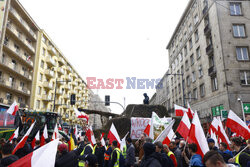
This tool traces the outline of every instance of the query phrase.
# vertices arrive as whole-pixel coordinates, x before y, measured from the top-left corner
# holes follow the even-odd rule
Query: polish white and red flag
[[[209,149],[207,141],[202,127],[198,116],[197,112],[195,112],[192,122],[191,127],[189,132],[189,136],[188,141],[190,143],[195,143],[197,146],[197,154],[201,155],[202,157],[206,154],[205,153],[209,151]]]
[[[60,124],[58,126],[58,130],[62,130],[62,128]]]
[[[178,105],[174,104],[174,105],[176,116],[183,116],[185,112],[188,112],[188,109]]]
[[[212,132],[216,134],[217,136],[218,134],[218,130],[219,122],[217,118],[215,117],[214,117],[209,128],[209,134],[210,132],[210,136]]]
[[[34,150],[35,145],[35,142],[39,140],[40,140],[39,130],[36,135],[32,141],[31,145]]]
[[[118,143],[118,149],[120,147],[121,141],[117,131],[113,123],[112,124],[107,137],[109,140],[111,145],[113,141],[116,140]]]
[[[185,139],[187,139],[191,125],[190,121],[186,112],[185,112],[176,131]]]
[[[144,130],[144,134],[145,133],[152,139],[154,139],[154,129],[153,122],[154,118],[153,120],[153,113],[154,113],[153,111],[151,119],[148,124]]]
[[[11,142],[11,141],[13,138],[17,138],[18,136],[19,130],[19,126],[10,137],[8,140]]]
[[[14,155],[17,150],[24,147],[25,144],[29,136],[29,135],[31,132],[35,124],[35,122],[33,123],[32,124],[28,130],[18,144],[17,144],[12,153]]]
[[[57,123],[56,123],[52,137],[52,140],[54,140],[58,138],[59,137],[58,126],[57,128]]]
[[[168,145],[171,141],[175,134],[172,129],[172,128],[174,124],[175,120],[172,120],[169,124],[161,133],[156,139],[154,142],[154,143],[158,141],[163,142],[161,143],[166,144]]]
[[[78,109],[74,108],[75,114],[77,118],[83,119],[87,121],[87,123],[89,119],[88,115],[83,112],[78,111]]]
[[[15,116],[15,115],[19,108],[15,100],[12,105],[8,108],[7,113],[11,114],[11,115]]]
[[[41,147],[25,156],[8,166],[10,167],[46,167],[54,167],[55,165],[56,156],[59,140],[60,139],[55,139],[57,140],[54,140],[45,145],[46,146]]]
[[[101,143],[101,145],[105,147],[105,151],[106,149],[106,145],[103,137],[104,135],[104,133],[102,133],[102,135],[100,139]]]
[[[92,128],[92,126],[89,126],[88,130],[86,131],[86,135],[88,139],[91,143],[93,145],[97,144],[96,143],[96,141]]]
[[[236,134],[241,136],[245,139],[248,140],[250,137],[250,130],[244,121],[243,121],[231,110],[230,109],[228,116],[226,124],[227,127],[231,129],[231,131],[236,133]]]
[[[219,141],[226,143],[229,150],[230,150],[230,146],[228,145],[230,145],[230,141],[223,127],[220,117],[216,118],[218,119],[218,131],[217,136],[218,134]]]
[[[74,134],[77,139],[78,136],[78,130],[77,125],[75,125]]]
[[[47,125],[45,124],[42,136],[41,137],[40,146],[43,146],[45,143],[45,139],[49,138],[48,137]]]
[[[188,107],[188,113],[187,113],[189,118],[192,119],[193,119],[194,112],[192,110],[189,103],[187,103]]]

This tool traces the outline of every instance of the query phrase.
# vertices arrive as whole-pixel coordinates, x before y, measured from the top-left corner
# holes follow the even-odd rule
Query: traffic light
[[[76,101],[76,95],[75,94],[71,94],[70,100],[70,104],[73,105],[75,105]]]
[[[105,95],[105,106],[110,106],[110,96],[109,95]]]

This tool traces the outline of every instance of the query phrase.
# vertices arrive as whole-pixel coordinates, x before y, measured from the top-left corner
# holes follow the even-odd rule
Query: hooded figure
[[[150,143],[146,143],[143,145],[144,155],[144,156],[141,163],[140,167],[153,167],[151,166],[157,167],[161,167],[161,154],[155,152],[156,147],[155,146],[154,144]]]

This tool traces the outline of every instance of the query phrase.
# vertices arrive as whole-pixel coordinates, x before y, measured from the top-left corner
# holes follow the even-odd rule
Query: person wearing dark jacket
[[[78,158],[79,159],[79,163],[77,164],[81,167],[81,166],[85,166],[84,165],[85,156],[89,154],[93,154],[94,152],[94,150],[92,146],[88,140],[87,139],[86,137],[84,140],[84,145],[83,149]]]
[[[155,152],[156,147],[155,146],[154,144],[150,143],[146,143],[143,145],[144,155],[144,156],[141,162],[140,167],[162,167],[161,162],[161,156],[160,154]]]
[[[227,149],[227,144],[223,142],[221,142],[219,148],[219,152],[222,156],[225,162],[228,163],[228,160],[233,157],[232,151],[231,151]]]
[[[114,140],[111,145],[112,149],[111,157],[110,161],[110,165],[108,166],[113,167],[120,166],[120,165],[124,166],[126,164],[121,164],[120,158],[122,155],[122,154],[119,148],[118,147],[118,142],[115,140]]]
[[[208,145],[210,150],[218,151],[218,147],[215,146],[215,142],[214,139],[210,138],[208,140],[207,138]]]
[[[202,157],[198,154],[196,154],[197,150],[197,145],[194,143],[192,143],[188,145],[188,151],[191,156],[191,159],[189,160],[186,154],[185,155],[185,151],[184,153],[183,151],[184,157],[187,163],[189,163],[189,166],[192,167],[202,167],[204,166],[202,162]]]
[[[163,149],[163,145],[162,142],[158,141],[154,143],[156,147],[156,152],[160,154],[161,159],[161,163],[162,167],[174,167],[174,164],[170,157],[168,157],[166,153],[165,153]]]
[[[97,158],[97,161],[98,167],[103,167],[104,165],[104,156],[105,150],[104,146],[102,146],[100,141],[98,140],[97,139],[97,143],[94,147],[94,153]]]
[[[126,167],[129,167],[134,166],[135,162],[135,148],[133,144],[132,145],[132,140],[131,138],[127,138],[126,141],[127,145],[127,149],[126,154],[127,155],[125,161],[125,163]]]
[[[1,161],[0,166],[7,166],[11,164],[19,159],[16,155],[12,155],[12,152],[14,148],[12,144],[8,143],[7,143],[3,145],[2,148],[2,157]]]
[[[60,146],[59,144],[58,150],[59,154],[57,158],[55,163],[55,167],[78,167],[78,158],[80,154],[83,150],[83,145],[81,145],[76,149],[69,152],[67,152],[67,148],[64,145],[66,144],[61,144]],[[61,155],[60,153],[61,151]]]
[[[179,146],[174,153],[175,156],[177,161],[177,167],[187,167],[189,166],[186,162],[183,156],[182,155],[183,150],[184,152],[185,144],[186,142],[183,140],[182,139],[179,143]],[[189,155],[188,151],[189,150],[185,149],[185,152],[188,157],[189,158],[190,158]]]

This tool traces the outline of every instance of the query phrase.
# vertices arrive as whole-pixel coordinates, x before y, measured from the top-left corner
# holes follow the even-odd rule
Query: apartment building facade
[[[243,0],[239,1],[197,0],[190,0],[167,46],[169,54],[169,69],[161,80],[164,82],[163,88],[156,91],[155,102],[164,104],[169,110],[173,111],[173,104],[183,105],[185,99],[185,105],[189,102],[193,110],[197,110],[203,121],[208,121],[213,116],[218,116],[222,113],[226,115],[226,111],[232,110],[242,117],[242,110],[243,108],[247,116],[250,112],[249,106],[250,100],[250,72],[249,49],[249,37],[246,35],[250,33],[250,1]]]
[[[1,7],[0,18],[1,43],[0,48],[0,111],[4,111],[8,106],[12,104],[14,100],[18,103],[20,108],[27,108],[29,107],[32,88],[33,74],[35,66],[35,62],[37,43],[37,37],[39,28],[22,6],[18,1],[10,1],[4,0],[0,2]]]

